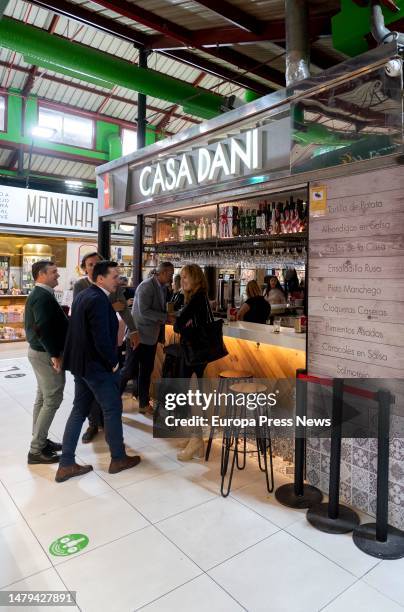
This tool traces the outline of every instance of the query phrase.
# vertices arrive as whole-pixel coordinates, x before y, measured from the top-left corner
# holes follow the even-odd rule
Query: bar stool
[[[218,394],[222,393],[226,393],[231,385],[239,382],[246,381],[253,379],[253,374],[251,371],[245,370],[230,369],[220,372],[219,377],[219,381]],[[205,461],[208,461],[209,459],[212,443],[214,437],[215,429],[213,425],[210,430],[209,440],[208,441],[205,456]],[[220,414],[220,405],[215,406],[215,410],[214,415],[217,416]]]
[[[235,465],[239,469],[244,469],[246,462],[246,442],[248,433],[255,434],[256,446],[256,450],[250,452],[257,453],[259,467],[260,471],[265,472],[267,491],[272,494],[274,487],[273,460],[270,430],[267,424],[263,425],[259,425],[259,417],[263,415],[267,416],[267,407],[256,406],[253,410],[249,410],[248,418],[254,418],[256,423],[253,431],[244,428],[240,431],[240,427],[236,424],[225,426],[223,430],[221,461],[221,493],[223,497],[227,497],[230,492]],[[250,382],[241,382],[231,385],[230,389],[233,393],[246,395],[262,393],[267,389],[266,385]],[[240,419],[247,418],[247,408],[244,401],[243,406],[226,406],[226,420]],[[226,476],[228,472],[230,453],[233,452],[227,486],[225,487]],[[240,434],[243,439],[243,450],[239,451],[239,446]],[[238,459],[239,453],[243,453],[243,461],[240,467]],[[270,459],[270,479],[268,471],[268,451]]]

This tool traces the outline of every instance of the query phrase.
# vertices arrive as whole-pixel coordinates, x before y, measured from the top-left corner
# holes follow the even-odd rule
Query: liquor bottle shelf
[[[296,248],[301,243],[303,247],[307,240],[307,231],[294,234],[260,235],[239,237],[221,238],[206,240],[191,240],[180,242],[161,242],[154,245],[145,245],[145,251],[152,252],[163,252],[179,250],[205,250],[218,249],[223,250],[231,248],[266,248],[284,248],[289,246]]]

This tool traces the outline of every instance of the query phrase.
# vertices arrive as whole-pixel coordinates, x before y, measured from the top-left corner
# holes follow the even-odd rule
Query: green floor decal
[[[50,546],[48,551],[55,556],[68,556],[78,552],[83,549],[87,546],[89,542],[89,538],[85,535],[81,534],[69,534],[55,540]]]

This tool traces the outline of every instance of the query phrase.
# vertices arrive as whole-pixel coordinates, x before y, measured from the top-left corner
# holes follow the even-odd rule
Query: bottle
[[[204,218],[201,218],[202,224],[202,239],[205,240],[207,239],[208,231],[208,219]]]
[[[261,234],[266,234],[267,232],[267,204],[265,201],[262,205],[261,220]]]
[[[257,211],[254,207],[251,212],[250,229],[250,234],[254,236],[256,235],[257,231]]]
[[[191,221],[191,240],[193,240],[197,239],[197,226],[195,221]]]
[[[281,232],[281,223],[282,211],[283,207],[282,203],[279,203],[275,205],[275,234],[280,234]]]
[[[206,229],[206,236],[207,240],[213,239],[212,238],[212,222],[210,219],[206,218],[206,225],[205,223]]]
[[[180,221],[178,227],[178,238],[179,242],[183,242],[184,240],[184,232],[185,226],[184,219],[180,219]]]
[[[238,207],[234,206],[233,205],[233,210],[232,229],[232,233],[233,237],[238,237],[240,234],[239,216],[238,213]]]
[[[262,207],[261,202],[256,210],[255,208],[255,229],[254,234],[259,235],[261,232],[261,211]]]
[[[203,232],[202,221],[196,221],[196,239],[198,240],[202,240],[203,238]]]
[[[185,221],[184,230],[184,240],[187,241],[191,240],[191,226],[189,221],[187,220]]]
[[[178,233],[177,230],[177,220],[174,218],[171,223],[171,226],[170,226],[167,238],[168,241],[173,242],[177,240]]]
[[[271,234],[271,228],[272,230],[271,221],[271,215],[272,213],[271,204],[267,202],[266,207],[266,218],[265,222],[266,230],[266,234]]]
[[[297,212],[299,220],[299,230],[300,232],[305,230],[306,229],[306,225],[307,219],[306,220],[307,210],[307,203],[298,198],[297,203]]]
[[[211,227],[211,237],[212,239],[216,239],[217,237],[217,223],[216,216],[213,220],[212,218]]]
[[[264,202],[260,204],[260,215],[259,230],[259,234],[264,234],[265,232],[265,202]]]
[[[271,234],[274,235],[278,232],[276,232],[277,227],[276,216],[276,206],[275,202],[272,203],[271,218]]]
[[[239,209],[239,235],[243,237],[244,235],[245,237],[245,222],[246,218],[244,213],[244,209],[245,208],[241,207]]]
[[[251,213],[250,209],[247,209],[246,211],[245,222],[245,236],[249,236],[251,233]]]
[[[283,208],[281,216],[281,234],[285,234],[290,232],[290,217],[289,204],[286,202],[287,203],[283,204]]]
[[[292,197],[291,200],[291,205],[290,203],[291,211],[291,232],[296,234],[299,230],[300,226],[300,222],[298,214],[296,205]]]

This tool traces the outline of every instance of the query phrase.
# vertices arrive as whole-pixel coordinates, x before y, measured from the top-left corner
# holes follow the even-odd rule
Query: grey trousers
[[[46,445],[48,432],[56,412],[62,402],[65,383],[65,372],[57,373],[53,368],[48,353],[34,350],[29,347],[28,354],[28,358],[34,371],[37,381],[37,391],[33,413],[33,435],[31,443],[30,452],[36,454],[40,453]]]

